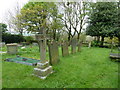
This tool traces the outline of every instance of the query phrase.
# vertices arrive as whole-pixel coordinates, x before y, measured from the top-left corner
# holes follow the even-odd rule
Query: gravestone
[[[62,45],[62,55],[63,57],[69,55],[69,52],[68,47],[69,43],[67,42],[63,42]]]
[[[82,51],[81,50],[82,45],[82,41],[79,41],[77,45],[78,47],[78,52]]]
[[[49,53],[50,63],[51,65],[55,65],[56,64],[60,61],[59,56],[58,43],[54,41],[53,41],[49,43]]]
[[[7,44],[7,53],[10,54],[16,54],[18,51],[18,45],[15,43],[11,44]]]
[[[0,42],[0,47],[4,47],[5,46],[5,42]]]
[[[87,35],[86,40],[88,43],[88,48],[92,47],[91,46],[91,44],[94,39],[92,36],[88,36]]]
[[[38,43],[31,43],[33,44],[31,45],[38,46]]]
[[[74,53],[76,53],[77,41],[75,38],[71,40],[71,51],[72,55]]]
[[[38,42],[40,49],[40,58],[41,62],[37,63],[37,68],[34,68],[34,75],[40,77],[38,78],[44,79],[50,74],[53,72],[52,68],[53,67],[49,65],[49,61],[47,60],[46,59],[46,39],[47,41],[46,31],[42,29],[42,31],[41,29],[39,33],[41,34],[36,34],[36,38]]]

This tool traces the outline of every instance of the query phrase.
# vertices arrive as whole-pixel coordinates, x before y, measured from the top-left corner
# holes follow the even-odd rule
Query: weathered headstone
[[[15,43],[11,44],[7,44],[7,53],[12,54],[16,54],[18,51],[18,45]]]
[[[35,46],[38,46],[38,43],[31,43]]]
[[[63,42],[62,45],[62,55],[63,57],[69,55],[68,44],[69,46],[68,42]]]
[[[78,52],[80,52],[81,51],[82,43],[80,40],[77,45],[78,45]]]
[[[58,43],[54,41],[53,41],[49,43],[49,53],[50,63],[51,65],[55,65],[56,64],[60,61],[59,56]]]
[[[71,42],[71,51],[72,55],[74,53],[76,53],[77,41],[76,39],[72,39]]]
[[[5,46],[5,42],[0,42],[0,47],[4,47]]]
[[[41,62],[37,63],[37,68],[34,68],[34,75],[40,77],[41,79],[45,79],[47,76],[53,72],[52,68],[53,67],[49,65],[49,61],[47,60],[46,59],[46,39],[47,41],[46,31],[44,30],[40,30],[40,34],[36,34],[36,38],[38,42],[40,49],[40,58]]]
[[[92,47],[91,46],[91,44],[94,39],[92,36],[88,36],[87,35],[86,40],[88,43],[88,48]]]

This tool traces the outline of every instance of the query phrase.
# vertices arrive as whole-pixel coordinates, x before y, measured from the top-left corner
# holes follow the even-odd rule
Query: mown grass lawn
[[[60,55],[60,61],[58,64],[53,66],[53,68],[55,72],[47,77],[45,80],[42,80],[37,77],[33,76],[33,66],[29,66],[17,63],[3,61],[2,66],[2,80],[3,80],[2,84],[3,88],[117,88],[118,86],[118,63],[116,62],[111,61],[109,57],[110,49],[93,47],[92,48],[82,47],[81,52],[78,52],[74,54],[72,54],[68,55],[70,56],[62,57],[61,53],[61,49],[59,47]],[[37,59],[39,59],[39,54],[38,47],[32,47],[31,49],[29,45],[28,47],[22,50],[19,47],[19,51],[18,55],[25,57]],[[15,55],[2,54],[2,60],[4,60],[7,58],[15,57]],[[48,52],[47,54],[47,60],[48,58]],[[3,48],[3,52],[5,49],[6,48]]]

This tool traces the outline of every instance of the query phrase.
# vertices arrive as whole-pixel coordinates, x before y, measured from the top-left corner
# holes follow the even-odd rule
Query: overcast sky
[[[15,7],[18,2],[21,7],[30,0],[0,0],[0,22],[4,22],[5,19],[7,15],[6,15],[9,10],[11,11],[14,10]]]

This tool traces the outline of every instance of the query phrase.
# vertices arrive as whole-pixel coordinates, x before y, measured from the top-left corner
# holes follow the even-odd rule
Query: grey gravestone
[[[5,42],[0,42],[0,47],[4,47],[5,46]]]
[[[36,34],[36,38],[38,42],[40,49],[40,58],[41,62],[37,63],[37,68],[34,68],[34,75],[40,77],[38,78],[44,79],[50,74],[53,72],[52,68],[53,67],[49,65],[49,61],[47,60],[46,59],[46,40],[48,39],[46,35],[46,31],[44,30],[40,30],[40,33],[39,31],[40,34]]]
[[[16,54],[18,51],[18,44],[14,43],[12,44],[7,44],[7,53],[10,54]]]
[[[68,47],[69,43],[67,42],[63,42],[62,45],[62,55],[63,57],[69,55],[69,52]]]
[[[78,52],[82,51],[81,50],[82,45],[82,41],[79,41],[77,45],[78,45]]]
[[[33,44],[31,45],[38,46],[38,43],[31,43]]]
[[[76,39],[72,39],[71,42],[71,51],[72,55],[74,53],[76,53],[77,41]]]
[[[49,53],[50,63],[51,65],[55,65],[56,64],[60,61],[59,56],[58,43],[54,41],[53,41],[49,43]]]

